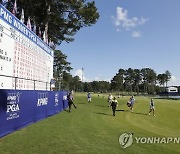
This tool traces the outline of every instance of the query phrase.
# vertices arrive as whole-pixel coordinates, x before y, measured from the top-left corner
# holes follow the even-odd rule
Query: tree
[[[93,91],[92,87],[90,82],[85,82],[84,85],[84,90],[85,92],[89,92]]]
[[[60,86],[62,90],[62,87],[61,87],[63,79],[66,79],[67,73],[69,73],[72,68],[70,67],[70,63],[66,61],[68,60],[66,60],[67,58],[68,57],[59,50],[54,50],[54,59],[53,72],[54,70],[53,75],[56,81],[56,89],[59,89],[60,91]],[[68,76],[67,78],[69,80]]]
[[[166,73],[158,74],[157,79],[160,85],[163,85],[165,91],[165,83],[167,88],[167,83],[171,78],[171,74],[168,70],[166,71],[164,72]]]
[[[110,83],[106,81],[98,81],[100,89],[98,89],[102,92],[107,92],[110,88]]]
[[[154,94],[155,90],[156,78],[156,72],[152,69],[148,69],[148,93],[150,94]]]
[[[82,87],[82,85],[81,80],[79,76],[74,76],[70,82],[69,87],[71,90],[77,91],[81,91]]]
[[[166,77],[167,76],[163,73],[164,74],[158,74],[157,79],[160,85],[164,85],[162,86],[165,87]]]
[[[134,69],[134,78],[135,90],[137,93],[138,95],[139,93],[139,85],[142,81],[141,71],[138,69]]]
[[[121,91],[125,90],[124,89],[124,83],[123,85],[124,81],[124,76],[125,70],[123,69],[119,69],[118,73],[115,75],[111,81],[111,89]]]
[[[167,70],[165,72],[166,78],[165,76],[166,88],[167,86],[168,81],[170,81],[171,77],[171,73]]]
[[[65,71],[63,73],[63,78],[61,82],[62,82],[61,89],[66,90],[73,90],[71,89],[70,88],[70,82],[71,82],[73,78],[71,74]]]
[[[18,0],[17,2],[18,12],[17,17],[21,18],[20,17],[22,8],[23,9],[25,10],[25,16],[26,22],[28,17],[30,17],[32,24],[33,22],[35,23],[37,27],[41,29],[41,31],[47,31],[48,39],[52,41],[56,44],[60,44],[63,40],[68,42],[73,41],[73,36],[83,27],[91,26],[91,25],[95,24],[99,17],[99,14],[95,5],[94,1],[90,2],[86,2],[86,0],[39,0],[38,2],[35,0]],[[14,0],[8,2],[8,6],[7,8],[11,11],[13,7],[14,1]]]
[[[93,91],[98,92],[100,91],[100,85],[98,81],[94,81],[90,83],[92,84],[91,85],[93,89]]]
[[[143,68],[142,70],[141,68],[142,78],[142,82],[144,86],[144,92],[146,93],[150,93],[154,94],[155,87],[156,81],[156,74],[154,70],[149,68]]]
[[[132,94],[133,89],[132,91],[132,86],[134,83],[134,70],[131,68],[127,68],[129,69],[125,71],[125,76],[124,81],[125,79],[125,84]]]

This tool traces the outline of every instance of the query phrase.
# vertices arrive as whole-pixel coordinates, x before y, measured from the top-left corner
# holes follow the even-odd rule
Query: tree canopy
[[[47,30],[48,38],[48,39],[52,41],[56,44],[60,44],[63,40],[64,41],[68,42],[73,41],[73,36],[83,27],[91,26],[92,25],[96,23],[99,17],[99,14],[95,5],[95,1],[89,2],[85,0],[37,0],[39,1],[33,0],[17,0],[17,17],[20,18],[22,10],[23,9],[24,9],[25,15],[25,22],[26,24],[27,20],[29,16],[31,20],[31,23],[36,25],[37,29],[38,32],[39,28],[42,32],[43,31]],[[15,0],[14,0],[7,2],[7,8],[11,11],[12,11]]]
[[[167,70],[165,73],[157,75],[155,71],[153,69],[149,68],[136,69],[128,68],[127,70],[121,69],[119,69],[118,73],[112,78],[111,83],[111,89],[118,91],[123,91],[134,92],[138,92],[136,93],[142,92],[152,94],[155,92],[158,85],[164,85],[166,82],[166,86],[167,86],[167,82],[169,81],[171,77],[171,73]]]

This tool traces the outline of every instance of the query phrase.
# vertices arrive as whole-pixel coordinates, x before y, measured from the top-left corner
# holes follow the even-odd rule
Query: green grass
[[[122,149],[118,141],[120,135],[125,132],[133,132],[135,137],[180,137],[180,101],[178,100],[155,99],[156,117],[147,115],[149,108],[149,104],[150,98],[142,97],[135,97],[137,102],[134,107],[134,113],[129,112],[126,103],[129,97],[118,98],[119,103],[118,110],[126,110],[124,111],[117,111],[115,117],[112,116],[111,108],[107,107],[107,95],[102,96],[101,94],[99,99],[96,94],[92,95],[92,100],[91,104],[87,104],[86,94],[75,94],[75,104],[77,105],[77,109],[72,108],[71,114],[65,111],[38,122],[4,137],[0,139],[0,154],[40,154],[38,153],[50,154],[54,153],[61,154],[85,154],[83,153],[92,154],[112,154],[127,153],[131,154],[140,153],[150,153],[148,154],[157,153],[174,153],[172,154],[180,153],[180,144],[138,144],[134,142],[131,146],[125,149]]]

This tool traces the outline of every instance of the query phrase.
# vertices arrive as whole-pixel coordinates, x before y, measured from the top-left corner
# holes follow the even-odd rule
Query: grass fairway
[[[135,138],[133,143],[130,147],[123,149],[120,145],[118,140],[120,135],[125,132],[132,132],[134,137],[180,137],[180,100],[171,100],[155,99],[156,117],[147,115],[149,108],[149,104],[150,98],[140,97],[135,97],[137,102],[134,107],[134,113],[129,113],[126,103],[129,98],[130,97],[118,98],[119,104],[117,110],[126,110],[124,111],[117,111],[115,117],[112,116],[111,108],[107,107],[107,96],[98,98],[96,94],[92,95],[92,100],[91,104],[87,104],[86,94],[75,94],[75,104],[77,105],[77,109],[72,108],[72,112],[70,113],[64,111],[20,130],[8,135],[0,139],[0,153],[3,154],[30,154],[28,153],[37,154],[41,153],[48,154],[56,153],[59,154],[85,154],[83,153],[92,154],[117,154],[122,153],[137,154],[150,153],[148,154],[160,153],[175,154],[180,152],[180,144],[167,143],[161,144],[149,144],[135,143]]]

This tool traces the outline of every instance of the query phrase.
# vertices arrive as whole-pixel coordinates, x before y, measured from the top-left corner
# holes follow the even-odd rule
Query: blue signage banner
[[[14,131],[26,126],[35,122],[46,118],[62,111],[68,107],[67,99],[63,99],[68,97],[67,96],[67,92],[61,91],[43,91],[21,90],[6,90],[0,89],[0,137],[4,136]]]

